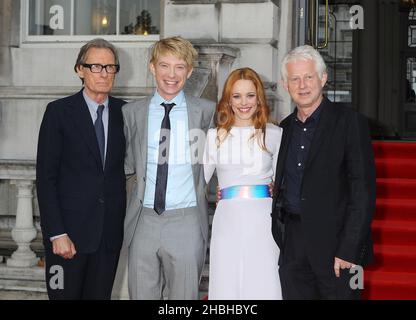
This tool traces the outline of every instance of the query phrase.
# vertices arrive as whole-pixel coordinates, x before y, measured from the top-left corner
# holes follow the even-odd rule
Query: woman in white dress
[[[216,169],[221,197],[216,209],[213,221],[210,249],[209,300],[228,299],[281,299],[281,290],[278,269],[279,250],[272,236],[271,229],[271,212],[272,200],[269,190],[269,185],[273,180],[282,133],[280,128],[268,122],[269,112],[262,83],[256,72],[248,67],[232,71],[224,86],[222,97],[217,107],[217,128],[209,130],[204,153],[204,168],[205,178],[208,183]]]

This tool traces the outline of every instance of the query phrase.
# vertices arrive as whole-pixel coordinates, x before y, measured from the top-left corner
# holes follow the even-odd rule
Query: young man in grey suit
[[[155,78],[157,87],[154,95],[125,105],[123,112],[126,141],[125,169],[127,175],[136,174],[136,178],[128,205],[125,223],[125,240],[129,249],[128,280],[130,299],[162,299],[165,295],[170,299],[198,299],[199,282],[205,258],[208,238],[208,214],[206,190],[201,163],[198,158],[202,156],[206,132],[211,124],[215,106],[214,102],[189,96],[182,91],[193,70],[193,63],[197,53],[190,42],[180,37],[171,37],[156,42],[152,49],[149,68]]]

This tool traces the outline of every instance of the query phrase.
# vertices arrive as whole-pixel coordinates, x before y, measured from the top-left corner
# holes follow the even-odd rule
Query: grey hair
[[[74,71],[77,73],[79,67],[86,62],[86,59],[88,51],[92,48],[104,49],[108,49],[113,53],[115,60],[115,64],[119,65],[119,59],[117,50],[114,45],[107,41],[107,40],[100,38],[96,38],[92,40],[91,40],[81,47],[76,62],[74,66]],[[81,79],[82,81],[83,83],[83,79]]]
[[[327,72],[327,67],[320,53],[315,49],[311,46],[307,45],[303,45],[295,48],[286,54],[282,61],[281,72],[281,76],[283,81],[287,82],[287,64],[291,62],[301,60],[305,61],[310,60],[314,61],[316,70],[320,79],[322,79],[323,74]]]

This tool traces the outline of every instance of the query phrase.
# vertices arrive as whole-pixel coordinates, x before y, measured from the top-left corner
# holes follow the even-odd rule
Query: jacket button
[[[103,198],[99,198],[98,201],[99,203],[104,204],[104,199]]]
[[[306,198],[301,198],[301,201],[306,201]]]

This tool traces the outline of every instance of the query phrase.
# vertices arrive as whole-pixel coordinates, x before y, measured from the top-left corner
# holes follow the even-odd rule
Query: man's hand
[[[269,192],[271,196],[272,198],[273,196],[273,190],[274,184],[272,181],[269,185]]]
[[[72,259],[76,253],[76,251],[75,247],[73,243],[67,235],[58,238],[52,241],[53,249],[53,253],[60,256],[65,259]]]
[[[335,258],[334,265],[334,269],[336,276],[336,277],[340,277],[340,269],[350,269],[350,268],[355,266],[355,265],[351,263],[336,257]]]

